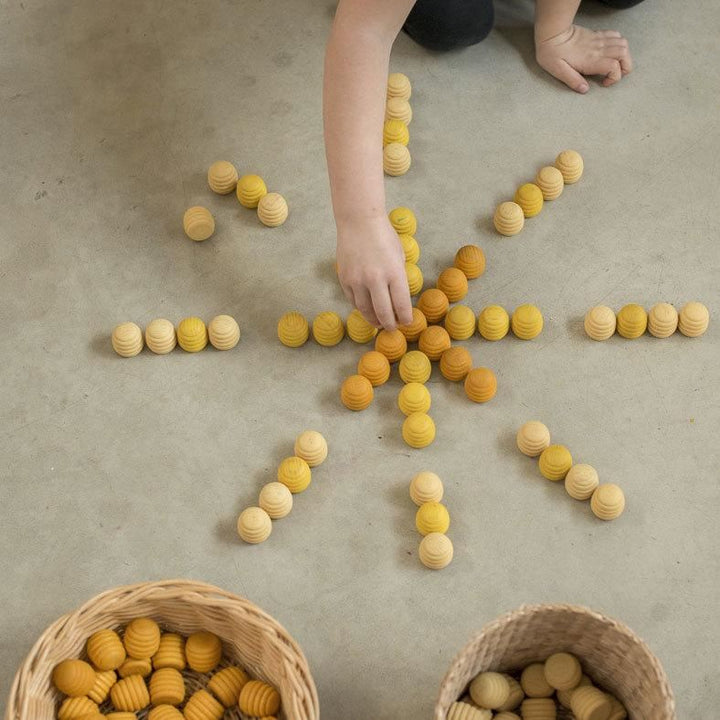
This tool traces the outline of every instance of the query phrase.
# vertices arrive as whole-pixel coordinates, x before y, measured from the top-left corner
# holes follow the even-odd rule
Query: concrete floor
[[[497,370],[500,391],[488,406],[476,406],[436,374],[431,383],[438,440],[425,451],[411,451],[401,441],[396,378],[366,413],[350,414],[338,403],[338,386],[363,350],[349,341],[334,349],[284,349],[275,338],[276,320],[287,309],[349,311],[332,273],[334,242],[321,135],[321,63],[332,12],[329,2],[138,2],[15,0],[4,3],[0,37],[0,188],[1,454],[0,687],[4,703],[14,671],[45,625],[102,589],[134,581],[177,576],[206,580],[251,598],[286,625],[309,655],[325,718],[430,719],[438,685],[452,657],[481,624],[525,602],[574,602],[588,605],[629,623],[662,659],[676,693],[679,718],[711,718],[718,704],[718,560],[720,334],[716,319],[703,339],[590,342],[581,331],[581,317],[590,305],[703,300],[718,317],[720,256],[718,237],[720,12],[710,0],[694,3],[691,12],[671,0],[655,0],[623,13],[588,4],[581,23],[619,29],[629,37],[638,67],[630,77],[609,91],[594,85],[585,98],[567,91],[533,65],[530,3],[501,4],[497,29],[481,46],[448,55],[431,55],[401,36],[391,63],[414,80],[411,173],[387,182],[389,206],[405,203],[417,211],[424,274],[431,282],[463,243],[477,242],[487,251],[488,272],[470,286],[469,305],[537,303],[546,315],[546,330],[535,343],[467,341],[476,362]],[[628,509],[620,521],[602,525],[514,449],[515,428],[532,417],[542,419],[575,455],[626,490]],[[324,431],[332,453],[292,512],[263,546],[248,547],[236,539],[234,522],[305,427]],[[244,336],[236,351],[119,359],[108,338],[115,323],[222,313],[237,316]],[[587,174],[512,240],[494,235],[489,220],[494,206],[566,146],[581,150]],[[424,467],[444,477],[457,559],[442,573],[420,568],[407,482]],[[204,179],[210,161],[232,159],[243,172],[258,172],[291,203],[291,218],[281,229],[267,230],[231,197],[211,196]],[[193,244],[181,233],[182,212],[200,202],[215,212],[218,232],[205,244]]]

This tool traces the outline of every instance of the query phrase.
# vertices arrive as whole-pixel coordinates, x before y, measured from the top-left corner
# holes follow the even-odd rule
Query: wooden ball
[[[418,299],[417,306],[424,315],[429,323],[436,323],[441,321],[445,316],[449,307],[449,300],[446,294],[441,290],[436,288],[432,288],[424,291]]]
[[[299,457],[307,462],[308,466],[312,468],[322,464],[326,458],[328,453],[328,447],[327,442],[321,433],[312,430],[308,430],[301,433],[295,440],[294,449],[295,456]]]
[[[398,397],[398,404],[399,408],[404,415],[409,416],[414,413],[427,413],[431,406],[431,398],[430,393],[424,384],[411,382],[406,384],[400,391]]]
[[[201,351],[206,347],[208,340],[208,334],[207,329],[203,321],[197,317],[187,317],[180,322],[177,329],[177,341],[181,348],[187,352],[194,353]]]
[[[514,197],[514,201],[522,210],[525,218],[529,218],[539,214],[543,206],[543,195],[541,189],[533,183],[525,183],[518,188]]]
[[[416,263],[405,263],[405,270],[408,283],[409,292],[411,296],[414,296],[421,292],[423,286],[424,280],[422,272]]]
[[[429,358],[421,350],[407,352],[401,359],[398,367],[400,377],[404,383],[424,383],[428,381],[431,375],[432,367]]]
[[[237,532],[241,539],[247,543],[252,544],[258,544],[263,542],[268,539],[272,531],[272,522],[270,517],[265,510],[259,507],[248,507],[240,513],[237,522]],[[190,664],[190,657],[188,654],[188,664]]]
[[[465,379],[464,389],[468,398],[474,402],[479,403],[484,403],[489,401],[495,396],[497,389],[497,379],[493,371],[488,368],[481,367],[470,370]]]
[[[484,273],[486,265],[486,261],[485,256],[481,248],[476,245],[471,244],[461,247],[457,252],[454,259],[454,266],[462,271],[465,275],[467,279],[475,279]]]
[[[84,695],[79,697],[68,697],[64,699],[57,712],[57,720],[96,720],[102,717],[100,713],[98,705],[89,698]]]
[[[516,436],[516,440],[518,448],[522,453],[530,457],[538,457],[544,450],[550,446],[550,431],[544,424],[538,421],[529,421],[522,425],[518,431]]]
[[[86,649],[88,657],[93,665],[100,671],[111,670],[117,669],[125,661],[126,655],[125,648],[118,633],[110,629],[102,629],[92,634],[87,642]]]
[[[569,690],[558,690],[556,695],[558,703],[569,710],[571,706],[571,697],[577,688],[574,688]],[[577,687],[589,686],[593,684],[589,677],[583,674]]]
[[[555,166],[545,166],[538,172],[534,183],[540,188],[544,200],[546,201],[555,199],[561,195],[564,188],[564,181],[562,173]]]
[[[342,319],[337,313],[330,311],[326,311],[318,314],[314,319],[312,325],[312,331],[315,341],[322,346],[329,347],[335,346],[341,342],[345,333],[344,325]]]
[[[388,358],[380,352],[376,351],[370,351],[363,354],[358,363],[357,368],[357,374],[366,377],[374,387],[382,385],[389,379],[391,370],[390,364]]]
[[[309,336],[309,326],[307,321],[299,312],[288,312],[283,315],[278,322],[277,329],[277,334],[279,339],[283,345],[294,348],[302,346],[307,340]]]
[[[265,511],[271,519],[279,519],[288,515],[292,509],[293,505],[293,500],[292,493],[286,485],[280,482],[269,482],[261,489],[258,502],[259,507]]]
[[[599,484],[598,473],[590,464],[575,464],[569,470],[565,478],[565,489],[568,494],[575,499],[580,500],[586,500],[590,498]]]
[[[651,335],[657,338],[666,338],[674,334],[677,328],[679,319],[677,310],[670,303],[658,303],[652,307],[648,314],[648,324],[647,328]]]
[[[450,707],[447,716],[447,720],[492,720],[493,714],[490,710],[477,707],[476,705],[461,701],[453,703]]]
[[[399,97],[389,97],[386,103],[385,116],[385,120],[400,120],[408,126],[412,120],[412,109],[410,104],[407,99]]]
[[[450,517],[447,508],[439,502],[425,502],[417,509],[415,521],[416,528],[420,534],[425,535],[432,533],[444,533],[448,530],[450,523]]]
[[[527,696],[531,698],[546,698],[550,697],[554,694],[555,690],[552,686],[550,686],[545,678],[545,669],[543,663],[537,662],[527,666],[522,672],[520,681],[522,689]]]
[[[407,234],[413,236],[416,234],[418,225],[416,216],[412,210],[402,205],[391,210],[387,216],[392,226],[398,234]]]
[[[155,354],[165,354],[169,353],[175,348],[177,341],[175,327],[169,320],[162,318],[153,319],[146,327],[145,332],[145,342],[148,348]]]
[[[183,219],[183,227],[187,236],[194,241],[199,242],[207,240],[214,233],[215,227],[215,222],[213,216],[207,208],[200,206],[195,206],[187,209],[184,214]]]
[[[505,675],[495,672],[481,672],[470,683],[469,690],[472,700],[482,707],[492,709],[498,709],[507,701],[510,695],[510,685]]]
[[[555,166],[561,173],[565,184],[572,184],[578,181],[583,174],[584,166],[583,160],[579,153],[573,150],[564,150],[556,157]]]
[[[524,700],[521,705],[521,713],[523,720],[556,720],[557,716],[557,707],[553,699],[549,698],[530,698]]]
[[[312,475],[310,467],[306,461],[299,457],[295,456],[291,456],[284,459],[280,464],[277,471],[277,481],[287,486],[291,493],[295,494],[305,491],[311,482]]]
[[[487,340],[494,341],[499,340],[506,336],[510,326],[510,319],[507,312],[500,305],[490,305],[483,308],[478,317],[478,329],[481,336]]]
[[[422,312],[418,308],[414,307],[412,309],[412,322],[407,325],[399,325],[398,328],[404,335],[408,343],[417,342],[421,334],[427,327],[427,320]]]
[[[147,716],[147,720],[185,720],[183,713],[175,707],[170,705],[159,705],[150,709]],[[136,714],[111,713],[105,716],[109,720],[137,720]]]
[[[451,340],[447,331],[442,326],[428,326],[420,335],[418,341],[418,348],[427,355],[431,361],[438,361],[444,352],[451,347]]]
[[[519,682],[515,678],[508,674],[503,674],[507,681],[510,689],[508,697],[505,703],[500,706],[497,710],[504,711],[510,711],[516,709],[521,703],[525,697],[524,692]]]
[[[420,543],[418,553],[420,560],[425,567],[435,570],[439,570],[448,566],[452,562],[454,550],[451,540],[443,533],[432,532],[425,535]]]
[[[699,302],[692,301],[688,303],[680,309],[678,327],[681,333],[688,337],[697,337],[701,336],[706,332],[709,325],[709,312],[706,306]]]
[[[122,357],[133,357],[140,353],[143,347],[143,335],[141,329],[134,322],[124,322],[114,328],[112,335],[112,346],[115,352]]]
[[[155,621],[149,618],[137,618],[128,623],[125,629],[123,640],[127,654],[130,658],[139,659],[149,659],[156,653],[159,647],[161,634],[159,626]]]
[[[572,694],[571,699],[571,708],[576,720],[608,720],[612,707],[610,700],[602,691],[592,686],[585,686],[576,689]]]
[[[610,308],[606,306],[595,306],[586,313],[584,320],[584,328],[587,336],[596,341],[603,341],[608,339],[614,335],[616,328],[616,317],[614,311]]]
[[[643,307],[637,304],[632,303],[624,306],[617,314],[617,332],[623,337],[627,339],[635,339],[643,335],[647,327],[648,318],[646,312]]]
[[[444,492],[443,483],[438,475],[432,472],[426,471],[422,471],[414,476],[411,481],[409,491],[411,499],[417,506],[421,506],[425,503],[430,502],[441,502]]]
[[[162,668],[154,672],[150,679],[149,686],[150,700],[153,705],[158,705],[165,704],[175,706],[179,705],[185,700],[185,684],[182,674],[177,670],[173,668]]]
[[[410,152],[406,146],[400,143],[390,143],[383,148],[383,168],[386,175],[393,176],[400,176],[406,174],[411,165],[411,157]]]
[[[207,684],[207,688],[222,704],[225,708],[229,708],[233,706],[237,703],[241,690],[250,679],[246,672],[242,668],[235,666],[229,666],[219,671],[212,676]]]
[[[443,352],[440,362],[440,371],[445,378],[453,382],[457,382],[464,379],[470,371],[472,367],[472,357],[465,347],[458,346],[454,346]]]
[[[265,182],[259,175],[249,174],[239,178],[236,189],[236,194],[239,201],[244,207],[251,209],[257,208],[260,200],[263,196],[267,194],[267,188]]]
[[[548,446],[540,455],[539,460],[539,468],[542,475],[547,479],[556,482],[565,478],[572,465],[572,457],[570,451],[563,445],[556,444]]]
[[[383,145],[385,146],[392,143],[399,143],[403,145],[408,145],[409,141],[409,131],[407,125],[403,121],[396,119],[389,119],[384,122],[383,133]]]
[[[472,309],[464,305],[457,305],[449,309],[445,318],[444,325],[450,337],[454,340],[463,340],[468,339],[474,335],[476,327],[476,319]]]
[[[183,710],[184,720],[221,720],[225,711],[223,705],[219,702],[205,689],[201,689],[194,692],[188,700]]]
[[[417,264],[421,254],[419,245],[414,237],[408,234],[399,234],[398,237],[403,248],[403,252],[407,263]]]
[[[445,294],[450,303],[454,303],[464,298],[468,291],[468,281],[466,276],[463,271],[455,267],[444,269],[440,274],[437,283],[437,288]]]
[[[402,73],[391,73],[388,78],[387,85],[387,99],[394,98],[401,98],[408,101],[411,96],[411,84],[409,78]]]
[[[268,227],[277,227],[285,223],[289,213],[289,209],[286,201],[284,197],[278,193],[267,193],[260,198],[257,207],[257,215],[262,224]]]
[[[359,310],[356,309],[351,312],[346,321],[346,328],[348,336],[355,342],[361,344],[365,344],[374,339],[378,332],[378,329],[367,321]]]
[[[79,697],[87,695],[94,687],[96,680],[96,673],[90,664],[78,659],[68,659],[57,664],[53,670],[52,677],[52,681],[56,688],[62,693],[70,697]]]
[[[218,194],[225,195],[235,191],[237,186],[238,178],[238,171],[232,163],[225,161],[217,161],[212,164],[208,171],[208,183],[212,191]]]
[[[582,669],[580,663],[575,656],[569,653],[561,652],[552,655],[547,658],[544,665],[545,680],[549,685],[557,690],[569,690],[578,686],[582,677]]]
[[[610,716],[606,720],[626,720],[627,716],[627,710],[619,700],[606,692],[606,696],[610,702],[611,706]]]
[[[380,330],[375,340],[375,350],[384,355],[390,363],[398,362],[407,351],[407,342],[402,332],[398,329],[392,331],[384,330]]]
[[[625,508],[625,497],[621,488],[614,484],[608,483],[598,485],[591,498],[591,507],[592,511],[599,519],[606,520],[611,520],[615,519],[621,515]]]
[[[240,329],[236,320],[232,317],[228,315],[218,315],[213,318],[208,326],[208,335],[210,343],[218,350],[224,351],[232,349],[238,344],[240,337]]]
[[[498,713],[493,716],[493,720],[521,720],[520,716],[513,712],[509,711],[503,711]]]
[[[118,680],[115,670],[109,670],[107,671],[95,671],[95,683],[87,695],[91,700],[99,705],[103,703],[109,696],[110,690]]]
[[[169,668],[173,668],[177,670],[184,670],[186,666],[185,651],[185,641],[183,637],[176,633],[162,633],[158,649],[152,659],[154,669]]]
[[[347,408],[354,411],[361,411],[367,408],[372,402],[374,393],[372,385],[368,379],[361,375],[352,375],[344,380],[341,389],[341,400],[343,404]]]
[[[264,716],[275,715],[280,708],[281,700],[278,691],[270,685],[264,682],[257,680],[251,680],[243,686],[239,696],[238,705],[241,712],[252,717],[260,717]]]
[[[522,207],[515,202],[503,202],[497,207],[493,217],[493,222],[497,232],[505,236],[513,236],[519,233],[523,229],[525,216]]]
[[[436,431],[434,422],[431,417],[424,412],[414,412],[407,416],[402,427],[402,436],[407,445],[416,449],[420,449],[426,447],[432,443],[435,438]]]
[[[152,662],[150,658],[127,658],[117,670],[117,674],[123,679],[132,675],[138,675],[144,678],[149,676],[152,671]]]
[[[513,313],[511,321],[511,327],[514,335],[520,339],[525,340],[531,340],[538,336],[542,331],[544,323],[542,313],[536,306],[529,304],[525,304],[518,307]]]
[[[150,703],[150,699],[147,687],[144,679],[139,675],[132,675],[120,680],[110,689],[111,702],[116,710],[127,712],[137,712],[145,708]]]
[[[189,667],[197,672],[206,673],[214,669],[220,662],[222,655],[222,643],[219,637],[213,633],[205,631],[199,631],[188,636],[185,647],[186,656]]]

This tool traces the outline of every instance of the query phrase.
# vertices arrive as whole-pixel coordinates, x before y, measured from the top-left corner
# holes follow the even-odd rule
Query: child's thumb
[[[583,94],[589,90],[589,85],[586,79],[564,60],[563,60],[552,70],[555,77],[565,83],[568,87],[577,92]]]

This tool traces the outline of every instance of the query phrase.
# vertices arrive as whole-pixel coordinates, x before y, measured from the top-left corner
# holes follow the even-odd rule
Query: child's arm
[[[604,75],[603,85],[610,86],[632,71],[632,61],[628,48],[628,41],[615,31],[605,31],[595,32],[572,24],[581,0],[536,0],[535,37],[537,62],[548,72],[579,93],[586,93],[590,87],[584,75]]]
[[[397,321],[405,325],[413,320],[402,247],[386,215],[382,155],[382,139],[389,57],[392,45],[414,3],[414,0],[340,0],[326,52],[324,83],[324,117],[326,150],[334,212],[337,228],[337,257],[339,280],[348,299],[374,324],[394,329]]]

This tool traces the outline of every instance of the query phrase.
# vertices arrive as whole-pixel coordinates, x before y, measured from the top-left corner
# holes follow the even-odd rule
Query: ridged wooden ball
[[[239,201],[244,207],[251,209],[257,208],[260,200],[263,196],[267,194],[267,188],[265,182],[259,175],[249,174],[239,178],[236,189],[236,194]]]
[[[277,329],[277,334],[279,339],[284,346],[295,348],[304,345],[309,336],[309,324],[302,314],[298,312],[292,311],[283,315],[278,322]]]
[[[154,672],[150,678],[149,685],[150,700],[153,705],[157,705],[166,704],[176,706],[181,704],[185,698],[185,686],[184,679],[180,671],[170,668],[162,668]]]
[[[524,226],[525,215],[522,207],[515,202],[508,201],[499,204],[495,211],[493,218],[493,222],[497,232],[505,236],[513,236],[520,233]]]
[[[616,328],[616,316],[614,312],[610,307],[601,305],[602,306],[596,306],[587,311],[584,320],[584,328],[587,336],[596,341],[603,341],[608,339],[614,335]]]
[[[194,241],[199,242],[205,241],[214,234],[215,226],[215,222],[213,216],[207,208],[200,206],[193,206],[186,210],[183,217],[183,228],[187,236]]]
[[[291,493],[295,494],[305,491],[311,482],[312,476],[310,467],[304,459],[296,456],[291,456],[282,460],[277,471],[277,481],[287,486]]]
[[[647,327],[647,314],[644,308],[638,304],[630,303],[621,308],[617,315],[617,332],[623,337],[627,339],[636,339],[643,335]]]
[[[445,351],[442,355],[440,361],[440,370],[443,376],[449,381],[456,382],[463,380],[472,368],[472,358],[467,349],[461,346],[453,346]]]
[[[405,263],[405,270],[408,283],[409,292],[412,297],[418,294],[422,291],[424,280],[422,272],[417,264],[411,263]]]
[[[592,511],[599,519],[606,520],[611,520],[615,519],[621,515],[625,508],[625,497],[621,488],[615,484],[608,483],[598,485],[591,498],[591,507]]]
[[[407,342],[402,332],[398,329],[391,331],[383,329],[377,335],[375,341],[375,350],[384,355],[390,363],[394,363],[400,360],[407,351]]]
[[[451,347],[451,340],[447,331],[441,326],[434,325],[426,328],[420,335],[418,341],[418,348],[427,355],[431,361],[439,361],[445,351]]]
[[[484,273],[486,265],[486,261],[484,253],[481,248],[476,245],[470,244],[462,247],[457,251],[454,260],[454,266],[463,272],[467,279],[475,279]]]
[[[251,506],[242,511],[239,516],[237,522],[237,530],[238,534],[243,541],[250,544],[258,544],[263,542],[268,539],[272,531],[272,522],[270,517],[265,510],[259,507]],[[190,664],[190,656],[188,656],[188,664]]]
[[[411,123],[413,115],[411,105],[407,99],[400,97],[391,97],[387,99],[385,111],[385,120],[400,120],[407,125]]]
[[[388,99],[398,97],[407,100],[411,97],[411,84],[409,79],[404,73],[391,73],[388,77],[386,94]]]
[[[507,701],[510,695],[510,685],[505,675],[495,672],[480,672],[471,682],[469,688],[470,695],[473,701],[482,707],[492,709],[498,709]]]
[[[677,328],[679,319],[678,313],[674,306],[668,303],[661,302],[653,306],[648,313],[648,324],[647,328],[650,334],[657,338],[666,338],[674,334]]]
[[[258,218],[262,224],[268,227],[278,227],[286,222],[289,212],[288,203],[280,193],[272,192],[264,195],[259,201],[257,207],[257,212]]]
[[[279,693],[275,688],[268,684],[259,680],[251,680],[243,686],[239,696],[238,705],[241,712],[252,717],[260,717],[276,714],[280,708],[281,700]]]
[[[554,694],[555,690],[552,686],[550,686],[545,678],[545,674],[544,663],[537,662],[526,666],[522,672],[520,680],[521,686],[525,694],[531,698],[546,698],[550,697]]]
[[[558,690],[556,696],[558,703],[565,708],[570,709],[571,705],[571,697],[577,688],[574,688],[570,690]],[[590,686],[594,685],[587,675],[583,674],[577,687]]]
[[[432,532],[425,535],[420,543],[418,552],[419,558],[423,565],[429,569],[438,570],[445,568],[450,564],[453,558],[454,550],[451,540],[444,533]]]
[[[345,334],[345,330],[342,318],[337,313],[330,311],[326,311],[318,314],[314,319],[312,325],[312,331],[315,341],[322,346],[329,347],[335,346],[341,342]]]
[[[359,310],[356,309],[351,312],[346,321],[346,331],[351,340],[360,344],[365,344],[374,339],[378,332],[378,329],[367,321]]]
[[[591,686],[576,688],[571,697],[571,708],[576,720],[608,720],[612,707],[610,700],[602,691],[595,687]]]
[[[679,317],[678,328],[682,334],[688,337],[697,337],[701,336],[707,331],[709,324],[709,311],[705,305],[696,301],[685,304],[680,310]]]
[[[459,701],[453,703],[450,707],[447,716],[447,720],[492,720],[493,714],[490,710],[477,707],[476,705],[465,702]]]
[[[412,382],[419,383],[424,383],[428,381],[431,375],[432,369],[431,363],[428,357],[421,351],[415,350],[406,353],[400,360],[398,368],[400,377],[404,383],[408,383]]]
[[[227,161],[217,161],[212,164],[208,170],[208,184],[212,191],[221,195],[225,195],[233,192],[236,190],[238,179],[238,172],[234,165]]]
[[[475,334],[476,326],[476,319],[473,310],[467,306],[463,305],[456,305],[449,309],[444,321],[444,325],[450,337],[454,340],[464,340],[470,338]]]
[[[110,690],[117,681],[117,674],[113,669],[106,671],[95,671],[95,682],[92,688],[87,694],[90,699],[100,705],[109,697]]]
[[[158,649],[152,659],[154,669],[169,668],[173,668],[177,670],[182,670],[186,668],[185,649],[185,641],[184,637],[176,633],[162,633]]]
[[[413,236],[416,234],[418,225],[416,216],[412,210],[404,206],[399,206],[388,212],[388,218],[392,226],[398,234],[407,234]]]
[[[159,705],[150,709],[147,716],[147,720],[185,720],[183,713],[176,707],[169,705]],[[125,714],[125,716],[115,713],[111,713],[105,716],[109,720],[137,720],[136,714]]]
[[[541,311],[535,306],[531,304],[524,304],[517,307],[513,313],[511,320],[511,327],[514,335],[520,339],[525,340],[531,340],[538,336],[542,331],[544,323],[543,317]]]
[[[493,720],[521,720],[520,716],[514,712],[508,711],[503,711],[498,713],[493,716]]]
[[[412,322],[407,325],[399,325],[398,328],[404,335],[408,343],[417,342],[421,334],[427,327],[427,320],[422,312],[418,308],[414,307],[412,309]]]
[[[212,676],[207,684],[207,688],[221,703],[225,708],[229,708],[233,706],[237,703],[241,690],[250,679],[246,672],[242,668],[235,666],[229,666],[219,671]]]
[[[398,406],[402,413],[407,416],[417,412],[427,413],[431,406],[431,396],[429,391],[426,386],[420,383],[408,383],[401,388],[398,397]]]
[[[139,675],[132,675],[128,677],[120,680],[111,688],[110,694],[112,704],[116,710],[131,712],[136,712],[141,710],[148,706],[150,702],[149,693],[144,679]]]
[[[437,288],[445,294],[450,303],[454,303],[459,301],[465,297],[468,291],[468,279],[463,271],[455,267],[444,269],[440,274],[437,283]]]
[[[421,506],[425,503],[430,502],[441,502],[444,493],[444,489],[442,481],[438,475],[429,471],[422,471],[414,476],[411,481],[409,489],[409,493],[412,500],[417,506]]]
[[[82,720],[86,718],[93,720],[101,716],[98,705],[86,696],[78,697],[66,697],[61,704],[56,716],[58,720]]]
[[[402,436],[407,445],[416,449],[421,449],[431,444],[435,438],[436,431],[434,422],[430,416],[423,412],[414,412],[406,417],[402,427]]]
[[[325,460],[328,454],[328,445],[326,440],[320,432],[312,430],[306,430],[296,437],[294,445],[294,455],[306,461],[310,468],[318,466]]]
[[[484,403],[490,400],[495,396],[497,389],[497,379],[493,371],[488,368],[480,367],[469,371],[465,379],[464,387],[467,397],[474,402],[479,403]]]
[[[574,464],[568,472],[564,482],[566,492],[575,499],[580,500],[586,500],[590,498],[599,484],[598,473],[590,464]]]
[[[544,200],[549,201],[553,200],[560,196],[564,188],[564,181],[562,173],[555,166],[545,166],[538,172],[534,183],[540,188]]]
[[[494,341],[500,340],[507,335],[510,325],[510,319],[508,314],[505,309],[498,305],[490,305],[483,308],[478,317],[478,330],[481,336],[487,340]]]
[[[560,652],[553,654],[546,659],[544,666],[545,678],[548,684],[557,690],[569,690],[578,686],[582,677],[582,669],[580,663],[574,655],[564,652]]]
[[[523,424],[519,429],[516,436],[516,441],[518,449],[524,454],[530,457],[538,457],[544,450],[550,446],[550,432],[546,425],[538,421],[530,421]]]
[[[367,408],[372,402],[374,394],[372,385],[368,379],[361,375],[351,375],[344,380],[342,385],[340,394],[343,405],[347,408],[354,411],[361,411]]]
[[[221,720],[225,711],[223,705],[219,702],[205,689],[199,689],[193,693],[187,702],[183,710],[184,720]]]
[[[132,675],[138,675],[144,678],[149,676],[151,673],[153,668],[151,658],[132,658],[128,657],[125,661],[117,670],[117,674],[123,679]]]
[[[123,357],[133,357],[140,353],[143,347],[143,335],[139,326],[132,322],[124,322],[115,327],[112,334],[112,347],[117,354]]]
[[[265,511],[271,519],[279,519],[288,515],[292,509],[293,503],[292,494],[287,486],[279,482],[270,482],[263,486],[260,492],[258,502],[259,507]]]
[[[556,482],[565,478],[572,465],[572,457],[570,451],[563,445],[556,444],[548,446],[540,455],[539,460],[539,468],[542,475],[547,479]]]
[[[555,167],[561,172],[565,184],[572,184],[578,181],[583,173],[584,167],[584,163],[582,158],[578,152],[573,150],[564,150],[557,155],[555,162]]]
[[[155,621],[150,618],[137,618],[126,624],[123,640],[127,654],[130,658],[137,659],[149,659],[156,653],[159,647],[161,633],[159,625]]]
[[[408,145],[409,141],[409,131],[406,123],[397,119],[392,119],[384,121],[383,132],[383,146],[393,143],[398,143],[404,145]]]
[[[207,329],[204,322],[199,317],[187,317],[180,322],[177,328],[177,341],[181,348],[187,352],[193,353],[201,351],[207,346],[208,338]]]
[[[611,705],[611,710],[610,715],[607,720],[624,720],[628,717],[626,708],[623,705],[618,699],[606,692],[606,696],[609,700]]]
[[[374,388],[383,384],[390,378],[391,367],[388,358],[382,353],[378,351],[368,351],[361,356],[357,366],[357,374],[366,377]]]
[[[71,697],[78,697],[87,695],[94,687],[96,680],[96,673],[90,664],[78,659],[69,659],[61,662],[54,667],[52,675],[52,681],[56,688],[62,693]]]
[[[240,337],[240,329],[236,320],[231,316],[224,314],[213,317],[208,326],[208,335],[210,343],[218,350],[224,351],[232,349],[238,344]]]
[[[118,633],[111,629],[102,629],[92,634],[87,641],[86,650],[88,657],[93,665],[99,670],[113,670],[118,668],[125,660],[126,656],[126,650]]]
[[[439,502],[426,502],[419,507],[416,513],[415,522],[416,528],[420,534],[425,535],[432,533],[445,533],[448,529],[450,525],[450,517],[447,508]]]
[[[174,325],[169,320],[162,318],[153,319],[146,327],[145,332],[145,342],[148,348],[155,354],[166,354],[171,352],[175,347],[177,343],[176,333]]]
[[[409,263],[417,264],[421,253],[419,245],[416,239],[412,235],[406,234],[398,234],[398,237],[403,248],[404,257],[406,262]]]
[[[422,292],[417,302],[417,306],[425,316],[429,323],[438,323],[444,318],[449,308],[449,298],[443,291],[437,288],[432,288]]]
[[[497,710],[504,711],[511,711],[516,709],[521,703],[525,696],[524,692],[519,682],[515,678],[508,674],[503,674],[507,681],[510,689],[508,697],[505,703],[500,706]]]
[[[524,700],[521,705],[521,715],[523,720],[556,720],[557,716],[557,707],[555,701],[550,698],[530,698]]]
[[[518,188],[514,197],[514,201],[522,210],[525,218],[529,218],[539,214],[543,206],[543,195],[541,189],[533,183],[525,183]]]
[[[400,143],[390,143],[383,148],[383,168],[386,175],[393,176],[400,176],[406,174],[411,165],[411,157],[410,152],[406,146]]]

